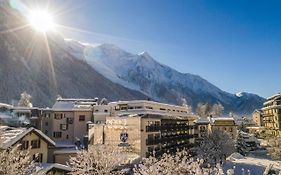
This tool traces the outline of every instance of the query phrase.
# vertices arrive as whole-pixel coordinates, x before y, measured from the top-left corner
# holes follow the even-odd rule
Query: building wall
[[[63,164],[63,165],[67,165],[67,162],[69,162],[70,157],[74,157],[77,155],[74,153],[66,153],[62,154],[54,154],[54,163]]]
[[[86,110],[84,111],[78,110],[76,111],[52,111],[49,113],[44,114],[41,118],[41,130],[52,139],[57,142],[58,141],[74,143],[78,140],[83,144],[84,136],[88,134],[86,133],[88,132],[87,127],[87,122],[92,120],[93,114],[91,110]],[[84,116],[84,120],[79,120],[80,116]]]
[[[141,154],[141,123],[140,118],[136,117],[129,118],[131,117],[125,118],[124,118],[111,117],[107,118],[107,123],[104,127],[104,142],[105,144],[109,144],[117,146],[122,147],[122,140],[121,142],[120,137],[121,133],[127,133],[128,135],[128,140],[125,142],[129,145],[123,145],[124,146],[129,146],[129,147],[133,152],[137,154]]]
[[[22,140],[23,141],[28,141],[30,147],[31,145],[31,141],[34,140],[40,140],[40,148],[31,148],[29,152],[30,158],[32,159],[34,154],[40,154],[40,152],[43,156],[42,157],[42,163],[47,163],[48,157],[48,144],[36,134],[33,132],[31,132],[24,137],[22,139],[18,144],[20,144]]]
[[[74,140],[75,142],[76,138],[80,139],[81,143],[83,143],[85,134],[86,135],[88,135],[88,129],[87,122],[92,121],[93,114],[91,110],[87,111],[74,111],[74,122],[73,129],[74,135]],[[83,120],[79,120],[80,116],[84,116],[85,119]]]
[[[209,127],[210,131],[217,130],[223,131],[227,133],[231,136],[232,139],[235,139],[237,136],[237,125],[235,125],[234,121],[219,121],[214,123],[213,123],[209,125]]]
[[[264,126],[263,121],[262,113],[259,111],[255,111],[252,116],[252,118],[254,122],[256,125],[256,126],[260,126],[258,127],[263,126]]]

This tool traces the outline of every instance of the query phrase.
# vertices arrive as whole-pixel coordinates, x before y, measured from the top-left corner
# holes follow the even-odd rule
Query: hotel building
[[[275,136],[281,136],[281,93],[279,93],[277,94],[272,96],[268,98],[267,99],[265,103],[264,102],[262,110],[263,112],[263,119],[264,125],[266,129],[266,133]]]
[[[92,124],[89,131],[89,136],[90,144],[109,144],[121,147],[123,146],[128,147],[135,153],[142,157],[147,157],[154,154],[158,156],[166,152],[175,152],[177,149],[190,148],[194,145],[195,141],[194,134],[194,120],[198,118],[190,112],[186,107],[166,104],[151,101],[141,100],[134,100],[132,101],[121,101],[109,103],[110,109],[109,115],[106,119],[105,123],[97,124]]]

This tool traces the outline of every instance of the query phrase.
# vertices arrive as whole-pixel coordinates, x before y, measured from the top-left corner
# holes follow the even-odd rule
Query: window
[[[79,121],[85,121],[85,115],[80,115],[79,117]]]
[[[152,107],[148,106],[144,107],[147,109],[154,109]]]
[[[21,150],[27,150],[29,147],[29,141],[21,141]]]
[[[55,114],[54,118],[58,120],[62,119],[62,113],[61,115],[59,114]]]
[[[67,118],[67,124],[73,124],[73,119],[71,118]]]
[[[45,122],[45,126],[48,126],[48,122]]]
[[[108,112],[108,110],[104,110],[104,112]]]
[[[67,130],[68,129],[67,124],[60,124],[60,129],[63,130]]]
[[[61,138],[62,136],[62,132],[53,132],[53,137],[56,138]]]
[[[33,159],[35,162],[42,163],[43,159],[43,154],[41,153],[37,153],[39,154],[34,154],[33,157]]]
[[[39,148],[40,148],[40,139],[36,140],[32,140],[31,143],[31,147],[32,149]]]
[[[69,135],[67,133],[66,138],[67,139],[69,139]]]
[[[160,110],[167,110],[164,108],[160,108]]]

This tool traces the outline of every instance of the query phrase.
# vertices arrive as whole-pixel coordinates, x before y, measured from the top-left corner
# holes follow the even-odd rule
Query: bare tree
[[[32,98],[30,94],[28,94],[25,90],[22,94],[21,92],[21,97],[18,103],[18,106],[27,107],[32,107],[33,106],[31,102],[31,98]]]
[[[113,174],[113,172],[112,171],[118,167],[126,162],[126,157],[122,150],[109,145],[97,145],[93,146],[89,146],[88,150],[83,150],[78,153],[76,157],[71,157],[70,159],[69,166],[70,166],[72,170],[70,173],[72,175],[104,175]]]
[[[208,135],[204,136],[202,141],[197,148],[197,154],[199,158],[204,159],[204,161],[212,165],[217,165],[215,164],[220,163],[224,162],[227,157],[233,153],[235,149],[234,146],[234,142],[228,134],[223,131],[215,130],[214,130]]]
[[[218,117],[222,115],[224,108],[219,102],[218,104],[214,104],[212,107],[212,113],[213,115]]]
[[[211,107],[208,103],[202,104],[204,103],[199,103],[197,106],[196,113],[201,117],[206,117],[210,115],[211,113]]]
[[[154,157],[144,158],[141,164],[137,165],[134,169],[134,173],[137,175],[180,175],[184,174],[191,175],[195,174],[198,175],[208,174],[210,175],[214,174],[218,174],[219,170],[216,166],[215,168],[205,167],[205,168],[202,166],[203,162],[202,160],[195,160],[189,156],[187,152],[185,151],[180,151],[182,152],[178,152],[174,155],[169,154],[165,154],[159,159]]]

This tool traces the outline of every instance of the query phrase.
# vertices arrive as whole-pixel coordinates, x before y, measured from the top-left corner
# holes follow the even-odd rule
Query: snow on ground
[[[245,174],[256,175],[262,175],[264,172],[267,166],[271,165],[272,164],[273,165],[273,169],[279,170],[280,172],[281,168],[281,162],[279,161],[273,161],[268,159],[260,158],[252,156],[248,156],[244,157],[238,153],[233,153],[227,160],[227,162],[223,165],[223,169],[225,173],[226,173],[228,169],[234,169],[234,174],[237,175],[243,174],[243,170]]]

